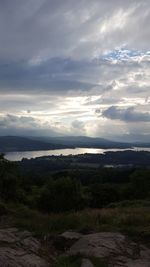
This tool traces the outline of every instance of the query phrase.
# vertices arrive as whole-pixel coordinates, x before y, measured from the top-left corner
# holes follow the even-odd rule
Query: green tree
[[[146,169],[148,170],[138,170],[134,172],[131,176],[131,186],[133,194],[133,198],[146,198],[150,197],[150,170]]]
[[[47,211],[59,212],[64,211],[75,210],[80,208],[82,204],[82,200],[81,187],[80,183],[77,181],[68,177],[63,177],[65,178],[61,178],[54,180],[50,180],[45,186],[39,200],[39,206],[42,210]]]

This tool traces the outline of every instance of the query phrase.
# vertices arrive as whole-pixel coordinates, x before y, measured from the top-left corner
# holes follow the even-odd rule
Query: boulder
[[[94,267],[94,266],[89,259],[82,259],[82,262],[81,267]]]

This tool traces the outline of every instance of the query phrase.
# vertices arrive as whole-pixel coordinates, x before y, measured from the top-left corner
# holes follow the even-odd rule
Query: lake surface
[[[130,150],[137,151],[146,151],[150,152],[150,148],[144,148],[140,147],[140,148],[135,147],[131,149],[104,149],[88,148],[84,148],[66,149],[49,150],[43,151],[35,151],[17,152],[9,152],[5,154],[5,158],[11,161],[19,161],[25,158],[29,159],[44,156],[49,156],[56,155],[54,156],[65,155],[63,156],[72,155],[70,154],[75,155],[88,153],[97,154],[102,154],[109,151],[115,151],[113,152],[122,151]]]

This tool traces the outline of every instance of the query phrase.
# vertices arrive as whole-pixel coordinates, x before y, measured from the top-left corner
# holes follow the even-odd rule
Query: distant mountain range
[[[150,147],[150,143],[129,143],[117,142],[108,140],[101,138],[95,138],[83,136],[74,136],[52,137],[29,137],[9,136],[1,136],[0,139],[0,152],[7,152],[24,151],[28,151],[49,150],[59,149],[70,148],[80,147],[87,148],[102,148],[106,149],[113,148],[131,148],[135,146],[138,147]]]
[[[150,147],[150,143],[146,142],[148,143],[132,142],[124,142],[108,140],[103,138],[96,138],[84,136],[63,136],[61,137],[36,137],[37,140],[39,140],[56,144],[57,143],[68,146],[88,148],[102,148],[106,149],[113,148],[123,148],[142,147]]]

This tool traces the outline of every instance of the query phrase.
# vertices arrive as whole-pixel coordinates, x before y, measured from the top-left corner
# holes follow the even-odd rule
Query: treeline
[[[62,156],[49,156],[41,157],[33,159],[24,159],[20,162],[18,162],[18,163],[23,174],[35,176],[33,175],[42,175],[48,172],[56,171],[66,169],[71,169],[75,168],[76,165],[79,169],[79,167],[83,167],[87,168],[87,166],[93,166],[94,169],[97,165],[97,168],[101,168],[106,165],[112,165],[116,167],[120,165],[129,167],[131,166],[147,168],[150,164],[150,153],[145,151],[136,151],[126,150],[128,151],[107,152],[104,154],[86,154],[76,155]]]
[[[85,208],[100,208],[105,207],[115,202],[115,203],[126,200],[133,200],[150,199],[150,169],[122,169],[100,168],[96,169],[73,167],[67,168],[67,163],[65,162],[65,168],[56,171],[54,167],[51,172],[47,166],[51,163],[47,160],[43,160],[43,165],[45,164],[44,174],[42,174],[40,167],[34,168],[34,172],[29,170],[23,171],[17,163],[7,161],[1,155],[0,160],[0,196],[1,202],[9,202],[22,203],[30,208],[37,209],[43,212],[59,212],[75,210],[79,210]],[[60,157],[59,162],[53,160],[53,167],[56,165],[61,166],[62,161]]]

